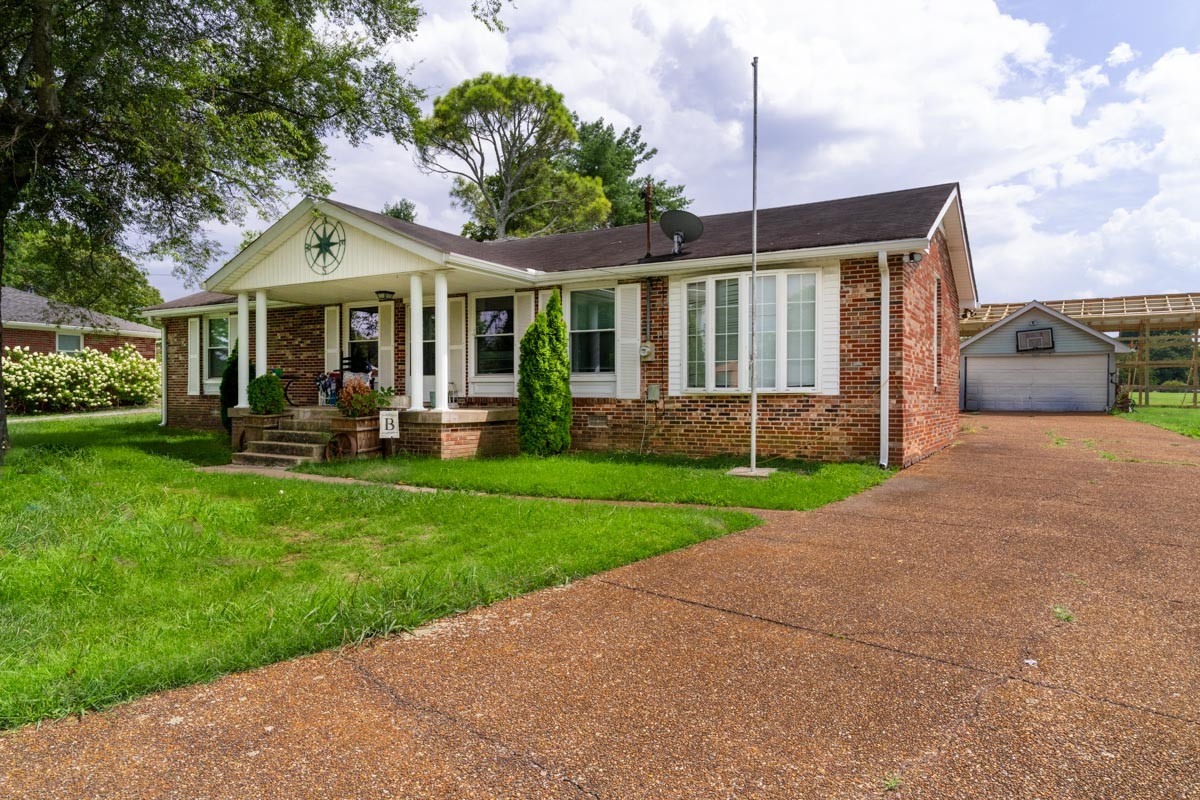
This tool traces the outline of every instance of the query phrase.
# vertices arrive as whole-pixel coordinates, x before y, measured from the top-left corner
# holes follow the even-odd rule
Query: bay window
[[[577,374],[615,373],[616,362],[615,288],[570,291],[570,356],[571,372]]]
[[[749,274],[715,276],[686,282],[684,286],[684,387],[691,391],[749,391],[748,366],[750,343],[744,329],[749,325]],[[765,391],[814,390],[817,386],[817,273],[810,271],[774,271],[758,277],[755,289],[755,380],[758,389]]]

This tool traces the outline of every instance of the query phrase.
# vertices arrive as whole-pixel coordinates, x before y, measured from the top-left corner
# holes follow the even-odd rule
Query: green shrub
[[[229,409],[236,406],[238,400],[237,379],[238,345],[236,342],[231,349],[225,368],[222,373],[219,390],[220,419],[227,432],[232,432],[232,421],[228,414]],[[251,361],[249,372],[249,377],[252,381],[256,375],[256,365]]]
[[[279,377],[269,372],[252,380],[248,386],[248,399],[251,410],[254,414],[278,414],[283,412],[287,406],[283,384]]]
[[[544,312],[539,313],[521,340],[518,388],[518,434],[521,451],[536,455],[551,455],[565,452],[571,445],[570,429],[572,417],[567,327],[563,318],[560,295],[555,289]]]
[[[11,412],[17,414],[32,414],[88,411],[115,407],[146,405],[159,395],[161,375],[159,361],[142,357],[132,345],[125,345],[106,354],[90,348],[72,353],[36,353],[23,347],[5,348],[3,354],[3,370],[6,386],[6,403]]]
[[[1154,388],[1161,391],[1184,391],[1188,389],[1188,384],[1181,380],[1174,379],[1164,381]]]

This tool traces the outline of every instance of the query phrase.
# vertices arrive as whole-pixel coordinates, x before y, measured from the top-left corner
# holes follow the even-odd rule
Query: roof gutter
[[[140,331],[116,328],[62,324],[27,322],[4,320],[4,326],[9,329],[20,330],[74,331],[104,335],[122,336],[136,338],[156,338],[160,335],[158,330],[150,331]]]
[[[199,313],[237,312],[238,306],[236,300],[232,302],[197,306],[183,306],[164,309],[146,309],[141,312],[148,318],[163,318],[195,316]],[[282,301],[268,301],[268,308],[283,308],[304,307],[304,304],[300,304]]]
[[[538,285],[554,285],[595,280],[597,275],[660,276],[688,272],[749,266],[752,255],[748,252],[728,256],[642,263],[617,266],[539,273]],[[824,258],[839,258],[871,255],[883,249],[902,251],[923,250],[929,247],[930,241],[924,238],[907,239],[778,251],[758,254],[758,264],[765,265],[788,263],[798,260]]]

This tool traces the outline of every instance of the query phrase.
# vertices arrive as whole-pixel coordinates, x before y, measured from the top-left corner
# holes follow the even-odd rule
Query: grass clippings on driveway
[[[745,458],[725,457],[698,460],[673,457],[580,453],[547,458],[524,456],[444,461],[430,458],[400,457],[370,461],[344,461],[302,466],[301,471],[388,483],[512,495],[695,504],[715,506],[791,510],[809,510],[853,495],[885,480],[891,473],[874,465],[853,463],[827,464],[778,460],[762,460],[759,466],[776,467],[780,470],[767,479],[726,476],[729,468],[746,464]]]
[[[0,477],[0,728],[102,707],[157,690],[193,683],[373,635],[411,628],[438,617],[611,568],[751,526],[754,516],[730,511],[566,504],[547,501],[402,493],[383,487],[350,487],[238,475],[197,474],[194,466],[228,462],[227,440],[220,435],[159,429],[156,418],[115,418],[25,424],[14,429],[14,447]]]

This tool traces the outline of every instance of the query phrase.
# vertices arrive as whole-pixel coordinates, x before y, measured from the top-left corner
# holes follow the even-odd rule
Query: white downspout
[[[160,330],[160,408],[161,415],[160,427],[165,427],[167,424],[167,344],[166,321],[161,319],[162,326]]]
[[[889,461],[890,361],[890,276],[886,251],[878,251],[878,257],[881,285],[880,384],[879,394],[880,400],[879,464],[881,468],[887,469]]]

